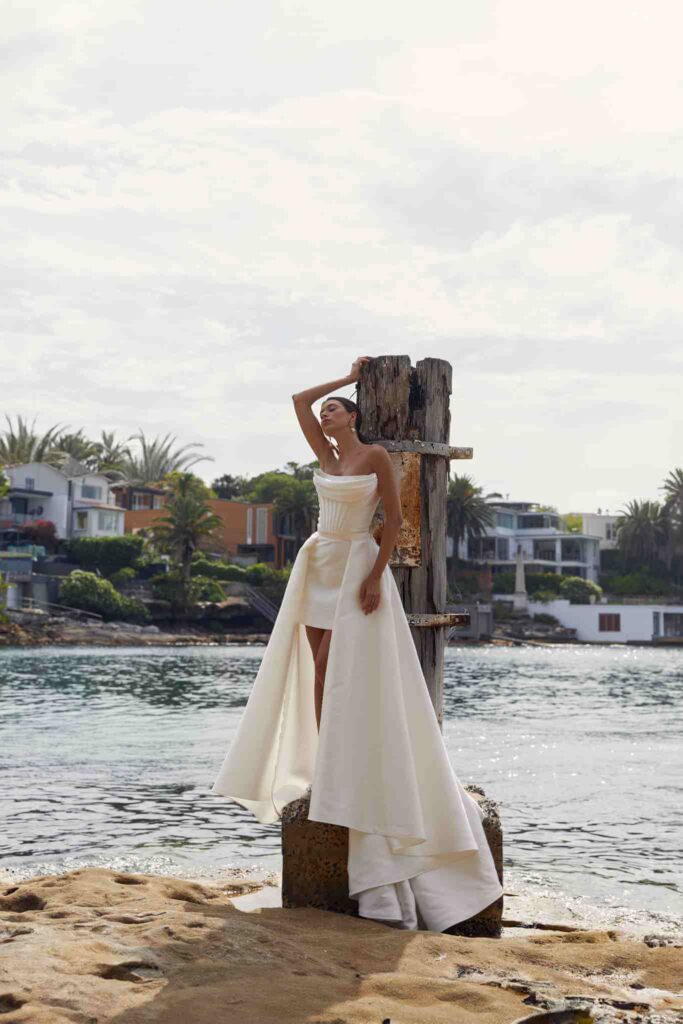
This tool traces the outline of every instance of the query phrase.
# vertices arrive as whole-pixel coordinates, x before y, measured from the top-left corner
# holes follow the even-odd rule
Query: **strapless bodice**
[[[313,480],[319,498],[319,514],[317,528],[319,533],[358,535],[364,533],[368,533],[375,509],[379,500],[379,491],[376,473],[354,476],[336,476],[315,468]]]

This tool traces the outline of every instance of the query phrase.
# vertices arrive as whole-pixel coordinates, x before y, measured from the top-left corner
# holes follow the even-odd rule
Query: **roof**
[[[93,509],[102,509],[114,511],[124,514],[126,510],[117,505],[94,501],[88,501],[86,500],[81,503],[73,506],[74,511],[78,510]]]
[[[7,494],[8,496],[13,495],[23,495],[31,497],[37,496],[40,497],[49,497],[53,496],[53,492],[11,486]]]

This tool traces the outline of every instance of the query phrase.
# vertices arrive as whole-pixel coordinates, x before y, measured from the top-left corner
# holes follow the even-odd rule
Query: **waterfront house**
[[[272,503],[253,503],[216,498],[207,500],[207,506],[221,519],[221,526],[202,542],[202,547],[211,554],[226,556],[235,564],[248,565],[259,562],[269,564],[274,568],[282,568],[294,559],[296,542],[290,515],[280,515]],[[133,534],[150,527],[163,515],[163,506],[127,508],[125,512],[125,531]]]
[[[18,528],[27,523],[38,520],[48,520],[54,524],[57,540],[65,540],[78,537],[118,536],[124,533],[124,511],[115,504],[109,478],[104,474],[86,472],[80,465],[71,463],[66,471],[41,462],[3,467],[11,487],[0,503],[0,548],[15,545],[23,540]]]
[[[514,571],[518,549],[522,551],[527,572],[549,572],[580,577],[597,582],[600,570],[600,536],[586,533],[571,533],[562,530],[560,517],[557,513],[540,510],[534,502],[495,502],[490,505],[495,516],[495,523],[487,528],[483,536],[478,538],[468,536],[460,543],[459,558],[489,565],[494,577],[499,573]]]
[[[576,629],[578,641],[600,643],[683,644],[683,605],[663,602],[625,601],[621,603],[608,602],[589,604],[572,604],[568,601],[560,599],[545,603],[534,602],[532,598],[529,602],[529,614],[551,614],[564,626]]]

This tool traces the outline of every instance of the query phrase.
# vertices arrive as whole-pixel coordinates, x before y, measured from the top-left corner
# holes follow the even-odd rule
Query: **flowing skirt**
[[[341,538],[312,535],[299,551],[275,624],[235,737],[212,789],[251,810],[262,823],[277,821],[284,806],[311,788],[309,819],[349,828],[349,896],[358,901],[360,916],[401,928],[441,931],[480,912],[503,894],[484,832],[479,805],[463,788],[451,767],[392,572],[386,566],[380,582],[380,607],[366,617],[359,603],[359,589],[376,559],[378,545],[368,533]],[[305,632],[305,624],[332,629],[319,733],[315,719],[313,656]]]

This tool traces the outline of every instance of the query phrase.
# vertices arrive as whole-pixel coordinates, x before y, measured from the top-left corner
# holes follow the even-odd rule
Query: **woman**
[[[381,446],[362,442],[359,410],[352,401],[335,396],[323,402],[320,424],[312,412],[312,402],[336,388],[356,381],[366,357],[358,358],[348,376],[292,396],[298,421],[321,466],[313,472],[320,505],[318,528],[300,549],[244,713],[212,792],[232,798],[266,823],[278,820],[285,806],[311,789],[308,818],[349,828],[349,895],[359,903],[359,915],[400,928],[444,931],[479,912],[503,895],[475,802],[464,790],[451,767],[397,589],[388,561],[401,523],[399,496],[389,456]],[[368,532],[373,514],[381,497],[386,518],[380,546]]]

